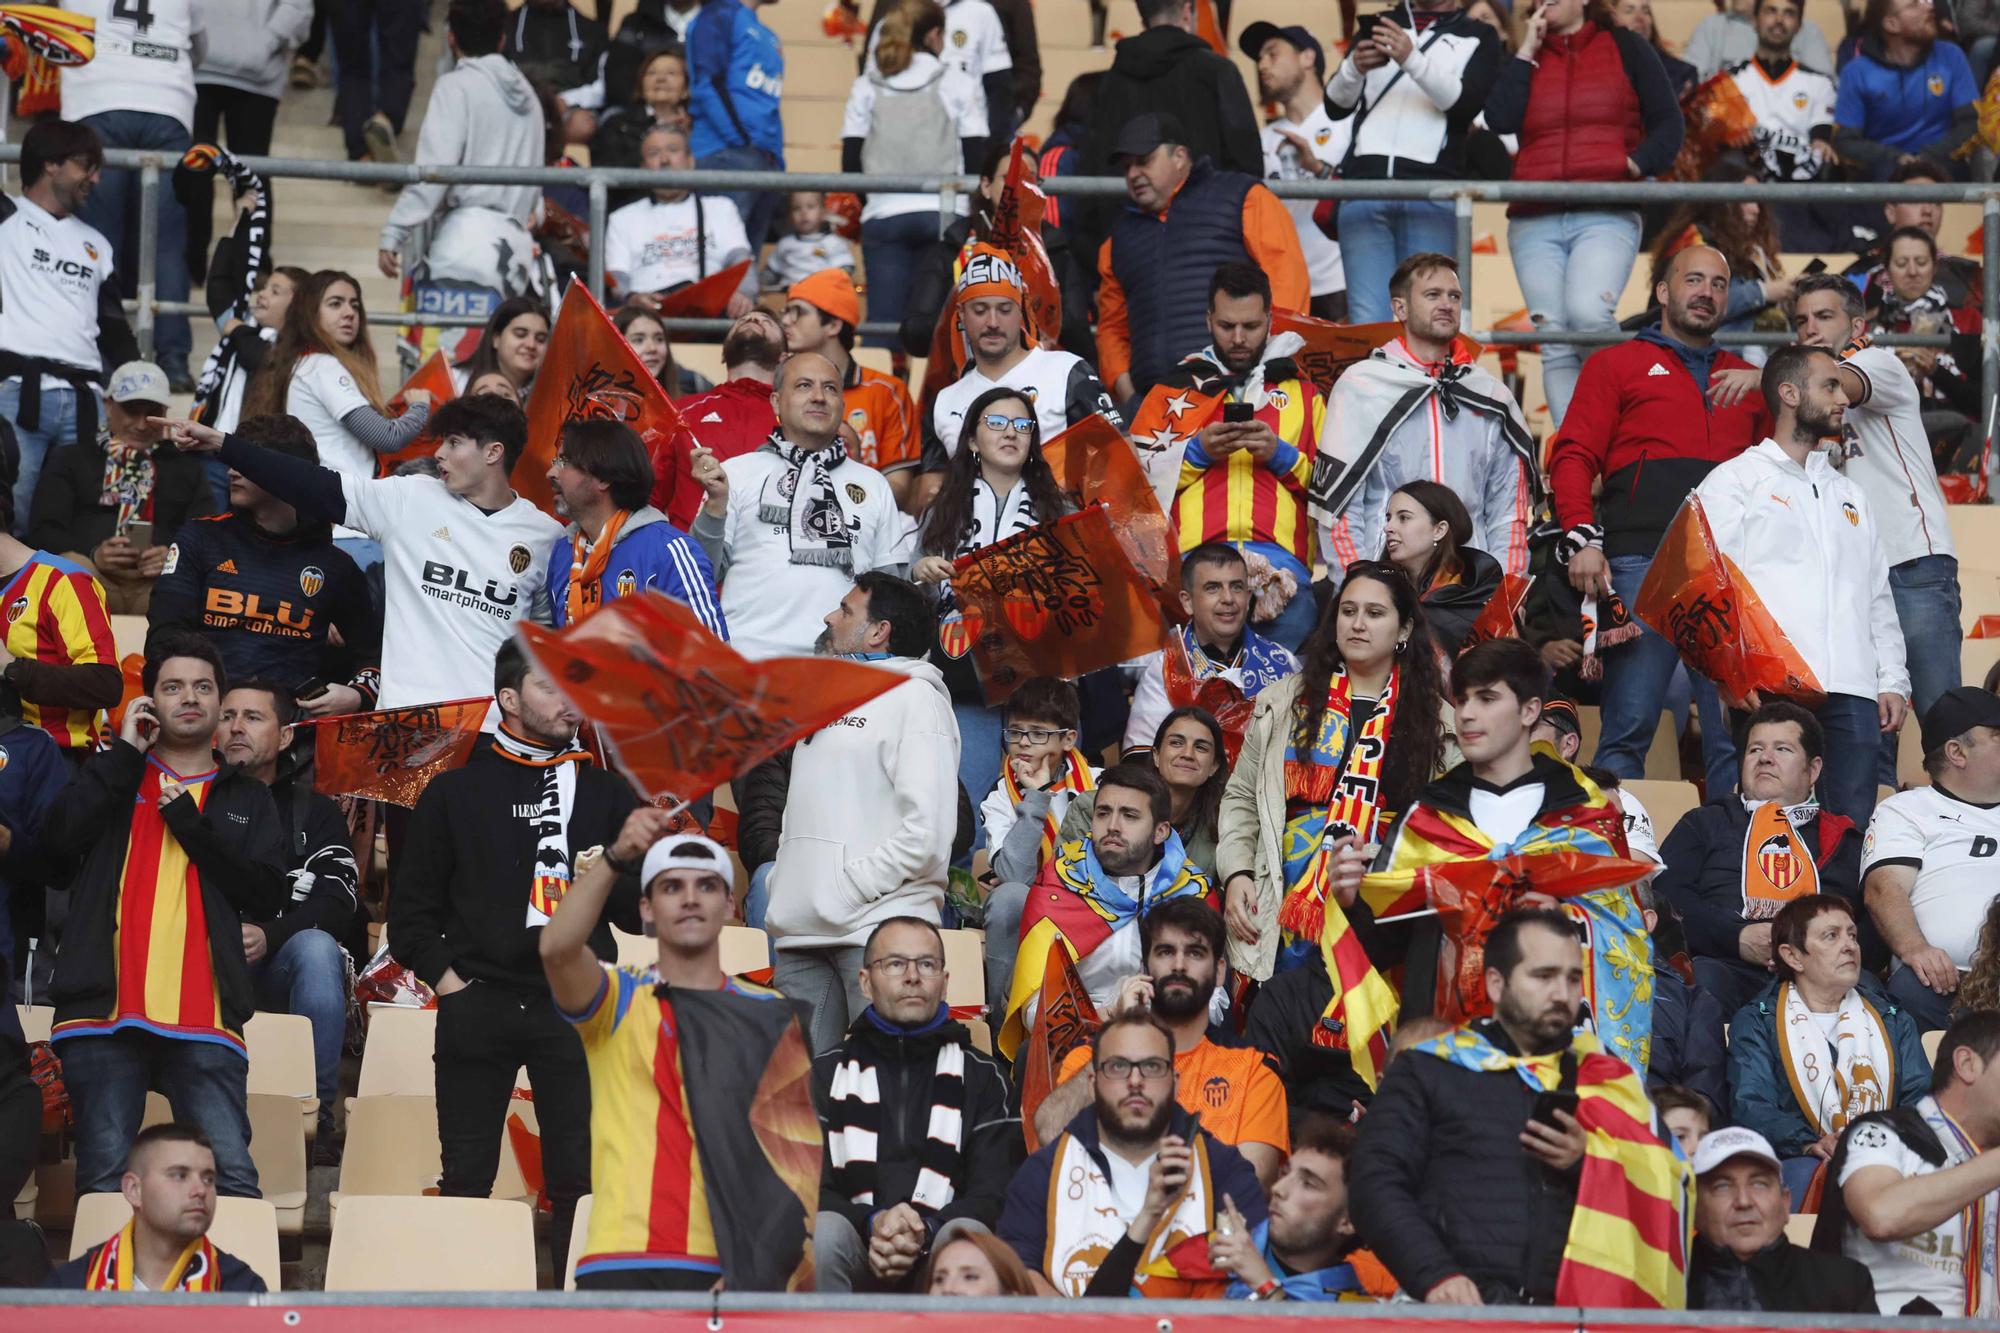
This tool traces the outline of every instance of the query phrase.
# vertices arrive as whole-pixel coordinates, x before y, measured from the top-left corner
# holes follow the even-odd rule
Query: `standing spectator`
[[[1326,558],[1343,565],[1381,552],[1389,499],[1411,481],[1431,481],[1450,488],[1468,508],[1474,544],[1500,562],[1505,573],[1528,573],[1528,540],[1542,488],[1534,442],[1521,409],[1506,385],[1467,357],[1459,342],[1464,297],[1456,259],[1441,253],[1417,253],[1402,261],[1390,278],[1391,310],[1403,332],[1336,380],[1319,449],[1324,477],[1315,478],[1313,504],[1328,526],[1321,531]]]
[[[0,533],[0,605],[22,607],[20,614],[9,616],[0,635],[0,682],[15,693],[13,710],[24,723],[45,730],[73,766],[81,762],[101,738],[101,710],[116,707],[124,687],[103,590],[85,565],[33,549],[8,534]]]
[[[217,243],[209,267],[205,298],[220,335],[199,372],[191,416],[226,432],[236,429],[248,383],[268,358],[293,298],[311,278],[310,272],[295,266],[270,266],[271,219],[268,195],[261,179],[241,169],[233,159],[218,153],[219,169],[237,190],[237,222],[234,232]]]
[[[701,9],[685,32],[693,127],[690,146],[699,169],[784,170],[784,138],[780,103],[785,63],[778,37],[756,17],[756,9],[775,0],[702,0]],[[745,190],[728,195],[741,216],[753,251],[762,246],[778,194]]]
[[[1610,8],[1610,19],[1616,24],[1640,35],[1654,51],[1659,58],[1677,102],[1685,98],[1700,81],[1696,68],[1688,61],[1675,56],[1661,40],[1650,0],[1617,0]]]
[[[1790,327],[1782,305],[1791,295],[1794,280],[1784,274],[1776,209],[1759,200],[1739,201],[1698,201],[1684,204],[1669,216],[1660,233],[1654,260],[1655,272],[1661,272],[1673,256],[1691,244],[1705,244],[1716,248],[1728,261],[1731,278],[1719,332],[1782,332]],[[1757,185],[1766,183],[1762,166],[1733,150],[1717,154],[1703,174],[1703,182]],[[1753,366],[1762,366],[1768,349],[1746,346],[1742,355]]]
[[[1755,56],[1760,36],[1753,16],[1758,0],[1726,0],[1723,7],[1697,24],[1684,50],[1685,59],[1695,66],[1699,81],[1705,81]],[[1817,23],[1803,18],[1791,40],[1789,54],[1806,68],[1832,74],[1836,68],[1834,55]]]
[[[864,946],[860,985],[869,1006],[856,1017],[841,1043],[814,1060],[814,1092],[826,1148],[813,1241],[817,1292],[904,1290],[947,1226],[960,1235],[996,1224],[1020,1155],[1020,1119],[1009,1111],[1008,1078],[991,1056],[976,1049],[965,1026],[953,1020],[944,999],[948,981],[942,938],[934,924],[918,917],[892,917],[875,926]]]
[[[1682,116],[1663,69],[1647,42],[1634,33],[1587,17],[1585,0],[1551,0],[1534,8],[1514,58],[1504,61],[1484,108],[1485,124],[1496,134],[1520,136],[1512,174],[1515,180],[1614,181],[1655,178],[1672,166],[1683,140]],[[1534,325],[1538,330],[1592,332],[1614,327],[1614,309],[1639,249],[1642,219],[1634,207],[1595,208],[1515,202],[1509,206],[1508,248]],[[1550,342],[1543,346],[1543,380],[1551,421],[1559,427],[1576,384],[1586,349]]]
[[[532,82],[554,91],[565,114],[567,142],[588,143],[597,127],[594,113],[605,108],[605,65],[611,38],[603,22],[583,15],[570,0],[527,0],[512,14],[500,50]]]
[[[196,94],[191,136],[195,144],[221,145],[226,131],[227,149],[234,156],[269,156],[276,116],[293,50],[305,40],[312,22],[313,0],[200,0],[205,24],[204,48],[194,68]],[[191,274],[204,273],[211,226],[209,182],[204,176],[182,205],[187,209],[187,251]]]
[[[780,989],[812,1010],[811,1041],[815,1053],[833,1049],[867,1003],[859,985],[866,941],[875,926],[891,917],[910,916],[937,922],[956,823],[957,732],[941,676],[924,658],[935,632],[934,612],[915,586],[884,572],[863,572],[825,621],[829,647],[836,655],[856,655],[910,679],[848,713],[801,742],[794,753],[783,831],[769,885],[767,921],[775,949],[774,980]],[[829,876],[842,888],[836,896],[824,892]]]
[[[177,162],[190,146],[196,108],[195,67],[206,51],[202,0],[149,0],[135,7],[118,0],[82,0],[73,11],[95,19],[96,54],[87,63],[62,71],[62,116],[92,128],[105,147],[156,151]],[[132,170],[111,169],[78,206],[83,221],[113,241],[118,251],[135,258],[140,252],[139,176]],[[159,196],[155,298],[164,302],[186,302],[190,292],[185,205],[169,190]],[[193,392],[188,362],[193,339],[186,315],[158,315],[154,355],[176,393]],[[137,264],[118,275],[124,297],[137,297]]]
[[[861,311],[858,288],[845,270],[827,269],[789,287],[781,319],[788,355],[810,354],[822,357],[837,369],[843,391],[843,420],[853,431],[860,444],[852,459],[883,475],[900,507],[912,509],[921,456],[921,437],[917,411],[904,382],[893,375],[862,366],[852,355]]]
[[[1877,1313],[1876,1299],[1869,1269],[1856,1260],[1795,1245],[1785,1233],[1794,1198],[1782,1181],[1778,1156],[1764,1136],[1748,1128],[1730,1127],[1705,1135],[1691,1157],[1697,1181],[1696,1210],[1697,1239],[1688,1263],[1688,1305],[1690,1309],[1812,1313]]]
[[[1972,965],[1982,922],[1997,892],[1987,863],[2000,848],[2000,707],[2000,700],[1984,688],[1960,687],[1948,691],[1923,713],[1922,741],[1930,786],[1895,793],[1878,806],[1868,831],[1864,886],[1869,914],[1898,961],[1888,991],[1925,1033],[1946,1028],[1961,977]]]
[[[414,157],[423,166],[538,167],[544,165],[545,129],[540,103],[529,81],[499,52],[507,16],[503,0],[451,0],[446,19],[446,44],[458,63],[432,87]],[[529,225],[539,205],[538,186],[418,182],[403,186],[379,238],[378,267],[385,277],[397,277],[408,263],[412,278],[487,288],[503,297],[522,294],[534,285]],[[337,37],[344,104],[349,101],[349,79],[369,69],[369,37],[360,27],[371,9],[378,16],[379,44],[386,64],[404,21],[412,25],[408,39],[414,45],[415,7],[400,0],[363,0],[339,6],[357,49],[350,58],[348,44]],[[400,105],[366,118],[377,158],[393,158],[392,120],[397,134],[409,94],[407,80],[393,86],[385,75],[384,99],[400,97]],[[361,111],[344,109],[352,157]],[[358,79],[355,100],[366,86]]]
[[[1128,198],[1098,256],[1098,361],[1100,372],[1121,404],[1159,384],[1180,358],[1198,349],[1207,338],[1207,278],[1222,263],[1240,263],[1264,270],[1270,281],[1272,305],[1300,311],[1310,304],[1310,282],[1292,219],[1278,199],[1252,175],[1218,168],[1210,159],[1194,155],[1187,132],[1174,114],[1147,112],[1126,123],[1115,142],[1111,165],[1125,176]]]
[[[1259,102],[1278,106],[1279,112],[1262,130],[1263,176],[1266,180],[1332,179],[1345,159],[1353,128],[1351,119],[1333,120],[1326,110],[1323,86],[1326,81],[1325,53],[1317,38],[1300,24],[1281,28],[1265,20],[1250,24],[1239,37],[1239,48],[1256,63]],[[1339,246],[1313,219],[1320,200],[1287,198],[1284,205],[1292,217],[1310,275],[1311,316],[1338,321],[1346,315],[1346,280]]]
[[[704,499],[703,489],[692,473],[693,449],[703,447],[720,463],[760,448],[778,427],[773,404],[774,383],[785,348],[783,328],[768,312],[758,309],[737,319],[721,345],[725,382],[702,394],[681,400],[678,406],[684,428],[653,458],[654,484],[650,502],[676,526],[691,531]]]
[[[992,6],[999,18],[1011,74],[1010,122],[1004,132],[996,126],[992,138],[1009,140],[1034,112],[1042,92],[1043,70],[1032,0],[992,0]],[[989,95],[989,115],[994,102]]]
[[[1747,363],[1713,343],[1730,288],[1727,260],[1711,246],[1691,246],[1674,256],[1654,291],[1663,306],[1660,329],[1644,328],[1633,341],[1601,351],[1589,361],[1549,454],[1556,521],[1566,531],[1560,549],[1571,585],[1587,598],[1615,594],[1631,608],[1663,535],[1688,492],[1718,463],[1741,452],[1762,435],[1767,423],[1760,402],[1749,396],[1731,408],[1712,405],[1708,396],[1713,369],[1749,369]],[[1679,657],[1671,642],[1644,628],[1641,636],[1605,654],[1601,737],[1594,762],[1622,779],[1640,778]],[[1690,676],[1701,718],[1703,750],[1710,791],[1726,791],[1734,777],[1734,754],[1725,717],[1711,682]],[[1593,488],[1602,478],[1601,497],[1593,504]],[[1648,482],[1642,491],[1636,479],[1643,468]]]
[[[1713,469],[1696,488],[1718,551],[1733,561],[1750,590],[1763,589],[1767,608],[1826,695],[1814,710],[1829,742],[1820,786],[1832,811],[1864,826],[1874,809],[1882,734],[1898,731],[1907,712],[1910,681],[1884,551],[1866,495],[1855,481],[1836,472],[1819,442],[1840,431],[1847,400],[1836,360],[1824,349],[1794,346],[1775,350],[1762,374],[1762,394],[1774,424],[1772,436]],[[1751,697],[1742,703],[1753,709],[1761,700]]]
[[[993,140],[1008,142],[1020,117],[1016,113],[1011,49],[998,6],[985,0],[943,0],[942,44],[937,53],[947,69],[953,70],[981,92]],[[918,0],[878,5],[868,39],[862,77],[888,72],[880,64],[880,44],[885,34],[893,31],[888,19],[897,15],[914,20],[926,7]],[[1022,11],[1030,8],[1023,0],[1013,0]]]
[[[1939,40],[1937,17],[1931,0],[1868,0],[1858,53],[1842,68],[1835,114],[1834,148],[1867,180],[1885,180],[1898,167],[1920,157],[1951,164],[1977,130],[1979,90],[1963,50],[1950,40]],[[1964,167],[1954,167],[1954,176],[1964,178]]]
[[[847,241],[836,233],[833,221],[826,216],[824,193],[816,191],[794,191],[785,196],[789,231],[774,243],[759,272],[760,286],[765,291],[780,291],[826,268],[840,268],[852,275],[856,262]]]
[[[1944,217],[1942,204],[1934,200],[1894,201],[1882,205],[1883,224],[1873,229],[1857,226],[1853,229],[1856,240],[1866,242],[1856,259],[1841,274],[1855,280],[1863,290],[1865,306],[1879,305],[1890,288],[1887,258],[1889,236],[1902,227],[1916,227],[1936,241]],[[1949,308],[1967,305],[1981,288],[1981,264],[1971,257],[1940,254],[1936,279],[1945,289]],[[1950,169],[1920,156],[1897,167],[1888,179],[1891,184],[1947,184],[1953,180]]]
[[[91,756],[46,814],[45,852],[75,870],[51,995],[56,1008],[53,1035],[75,1115],[78,1195],[113,1189],[140,1124],[149,1087],[162,1085],[176,1112],[201,1125],[215,1142],[219,1190],[235,1197],[258,1197],[257,1168],[250,1155],[243,1025],[254,1010],[254,994],[242,947],[241,918],[275,916],[289,896],[282,822],[262,782],[215,757],[213,746],[224,682],[217,652],[200,636],[176,636],[154,645],[142,672],[142,695],[127,707],[118,741]]]
[[[399,162],[396,138],[401,134],[414,91],[416,50],[427,11],[398,0],[332,0],[327,6],[338,78],[334,110],[350,161]],[[489,8],[489,0],[453,0],[447,16],[447,48],[456,56],[478,54],[453,45],[452,33],[464,15]],[[503,6],[495,0],[483,21],[492,23],[494,46],[496,52]],[[430,161],[424,157],[420,141],[418,161]]]
[[[1337,120],[1351,120],[1353,139],[1340,173],[1349,180],[1428,178],[1451,180],[1463,176],[1465,140],[1498,75],[1502,50],[1497,32],[1456,7],[1456,0],[1409,0],[1400,12],[1414,25],[1408,29],[1396,22],[1397,9],[1381,14],[1365,37],[1357,37],[1326,86],[1326,111]],[[1451,251],[1456,229],[1450,203],[1420,200],[1344,200],[1337,206],[1338,226],[1344,258],[1356,278],[1349,282],[1349,319],[1356,323],[1380,322],[1392,317],[1384,276],[1412,254]]]
[[[662,295],[754,257],[755,248],[747,239],[731,196],[698,196],[686,188],[655,188],[650,197],[629,204],[610,215],[603,238],[607,276],[630,304],[658,313]],[[669,124],[657,124],[647,131],[641,146],[642,165],[649,170],[690,170],[694,165],[685,131]],[[754,263],[729,299],[726,314],[738,319],[751,308],[757,289]]]
[[[464,767],[440,775],[426,786],[411,815],[393,874],[388,931],[392,955],[437,993],[436,1084],[442,1147],[441,1194],[462,1197],[487,1197],[497,1170],[506,1114],[517,1075],[525,1064],[541,1124],[541,1145],[553,1215],[550,1237],[556,1271],[563,1269],[576,1201],[591,1190],[590,1078],[583,1047],[551,1002],[551,983],[539,961],[540,934],[570,889],[585,850],[617,844],[637,799],[623,779],[594,765],[575,741],[579,717],[548,676],[532,666],[517,638],[502,641],[489,679],[501,717],[498,731],[481,741]],[[605,920],[587,913],[583,935],[599,958],[614,956],[608,921],[637,932],[635,884],[621,875]]]

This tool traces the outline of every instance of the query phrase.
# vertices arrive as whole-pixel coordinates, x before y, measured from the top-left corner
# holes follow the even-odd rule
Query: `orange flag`
[[[1223,395],[1208,395],[1192,389],[1175,389],[1157,384],[1142,401],[1130,425],[1130,437],[1162,512],[1170,512],[1178,487],[1182,461],[1188,441],[1200,432],[1219,411],[1224,401]]]
[[[480,698],[316,719],[309,724],[315,727],[315,789],[325,794],[358,796],[412,808],[431,778],[465,763],[478,740],[491,700]]]
[[[531,656],[593,725],[611,763],[648,796],[693,799],[907,679],[902,674],[832,658],[783,658],[749,662],[711,633],[687,607],[653,590],[612,601],[561,633],[526,622],[517,628]]]
[[[1020,1073],[1022,1093],[1022,1122],[1028,1152],[1033,1153],[1040,1145],[1034,1126],[1035,1111],[1055,1085],[1063,1062],[1072,1051],[1087,1044],[1102,1023],[1067,949],[1060,941],[1049,946],[1047,967],[1042,983],[1036,1021],[1023,1054]]]
[[[1757,125],[1757,116],[1727,71],[1713,76],[1689,94],[1682,108],[1685,126],[1683,146],[1663,180],[1700,181],[1709,165],[1722,150],[1749,145]]]
[[[1460,648],[1461,653],[1478,643],[1491,639],[1519,637],[1519,621],[1521,610],[1530,589],[1530,581],[1522,576],[1503,573],[1500,585],[1476,618]]]
[[[408,408],[407,393],[415,388],[431,392],[431,412],[457,396],[447,360],[441,348],[432,352],[409,378],[388,405],[398,417]],[[406,460],[433,455],[437,447],[437,440],[427,431],[404,448],[379,459],[377,477],[390,477]]]
[[[725,314],[730,299],[740,287],[752,261],[745,259],[719,272],[662,295],[659,313],[665,318],[719,318]]]
[[[1219,676],[1197,682],[1181,634],[1168,634],[1163,649],[1163,679],[1169,702],[1175,708],[1198,704],[1214,717],[1223,730],[1228,767],[1233,768],[1254,712],[1254,701],[1247,699],[1240,687]]]
[[[1071,678],[1151,652],[1161,645],[1165,625],[1153,585],[1133,567],[1112,528],[1109,511],[1100,504],[1031,529],[957,559],[952,583],[970,635],[975,665],[989,702],[1001,703],[1029,676],[1050,675]]]
[[[550,514],[555,504],[545,476],[556,452],[562,426],[571,419],[608,418],[623,421],[639,434],[649,456],[666,446],[683,423],[665,391],[650,374],[582,282],[573,280],[564,296],[545,357],[527,405],[528,444],[511,477],[516,490]]]
[[[1733,562],[1718,549],[1698,498],[1690,494],[1663,538],[1632,610],[1637,617],[1674,644],[1689,667],[1714,681],[1725,696],[1742,701],[1750,692],[1787,697],[1815,708],[1825,695],[1813,672]]]
[[[1112,528],[1134,569],[1154,585],[1166,617],[1177,622],[1181,617],[1178,595],[1179,553],[1176,535],[1152,488],[1134,448],[1107,417],[1096,413],[1043,443],[1043,452],[1058,482],[1081,509],[1100,502],[1108,511]]]
[[[1231,57],[1213,0],[1196,0],[1196,35],[1211,46],[1216,53],[1227,58]]]
[[[1402,325],[1392,322],[1352,325],[1332,323],[1285,309],[1273,311],[1272,334],[1297,333],[1306,344],[1292,357],[1302,377],[1322,393],[1328,393],[1344,370],[1401,334]],[[1475,359],[1485,351],[1481,344],[1461,333],[1453,346],[1456,354],[1467,360]]]

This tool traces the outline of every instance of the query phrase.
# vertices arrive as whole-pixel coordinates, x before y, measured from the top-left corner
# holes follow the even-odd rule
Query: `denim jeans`
[[[1604,211],[1579,209],[1517,218],[1509,222],[1509,248],[1531,319],[1538,330],[1581,332],[1615,327],[1614,309],[1630,275],[1642,236],[1640,214],[1631,210]],[[1575,388],[1587,350],[1573,345],[1549,343],[1541,347],[1544,389],[1552,422],[1559,425]]]
[[[417,48],[428,6],[418,0],[342,0],[328,6],[328,22],[335,50],[336,116],[341,126],[347,157],[355,161],[368,151],[362,127],[377,110],[387,116],[396,132],[401,135],[414,91]]]
[[[17,376],[0,383],[0,416],[14,424],[20,452],[20,468],[13,491],[14,511],[13,532],[24,536],[30,526],[32,503],[39,475],[51,450],[74,441],[77,427],[76,391],[72,386],[45,376],[42,381],[39,428],[31,431],[19,426],[22,380]]]
[[[734,204],[743,222],[753,257],[759,254],[780,197],[777,193],[765,191],[732,191],[722,195]],[[701,157],[694,165],[701,170],[744,170],[765,171],[777,169],[777,160],[763,149],[748,145],[735,145]]]
[[[112,243],[122,294],[128,298],[136,297],[140,246],[139,183],[137,171],[107,168],[78,215]],[[160,151],[170,161],[177,161],[192,143],[189,130],[173,117],[145,111],[111,111],[85,117],[82,123],[94,128],[105,146]],[[159,212],[157,246],[156,299],[183,303],[189,299],[190,277],[186,260],[186,213],[167,181],[158,194]],[[192,344],[191,326],[185,315],[160,315],[155,318],[154,361],[164,368],[186,370]]]
[[[862,224],[862,249],[867,282],[866,317],[870,322],[900,323],[916,268],[939,239],[940,214],[935,209],[874,219]],[[893,334],[880,345],[893,346],[898,342]]]
[[[117,1191],[133,1139],[140,1131],[148,1090],[158,1084],[163,1089],[178,1121],[196,1126],[212,1140],[216,1160],[218,1193],[236,1197],[261,1198],[256,1166],[249,1152],[250,1128],[247,1113],[247,1061],[244,1051],[217,1041],[171,1038],[129,1028],[106,1035],[76,1036],[60,1040],[56,1047],[74,1112],[77,1156],[76,1194]]]
[[[849,1027],[867,1005],[860,991],[860,972],[864,954],[863,945],[774,950],[773,985],[788,998],[806,1004],[810,1012],[810,1047],[816,1056],[842,1043]]]
[[[744,924],[760,930],[764,928],[769,899],[768,880],[774,866],[775,861],[767,861],[751,869],[743,907]]]
[[[1821,805],[1853,821],[1858,829],[1867,830],[1878,797],[1877,770],[1882,739],[1877,699],[1831,693],[1815,712],[1824,736],[1824,765],[1818,784]]]
[[[1898,967],[1891,976],[1888,985],[1890,996],[1910,1017],[1921,1033],[1945,1029],[1950,1025],[1954,996],[1938,994],[1922,981],[1911,967]]]
[[[330,1117],[338,1095],[339,1067],[348,1011],[347,965],[338,941],[323,929],[311,928],[298,931],[272,954],[250,968],[260,1010],[307,1016],[312,1028],[318,1098],[321,1118]]]
[[[1392,318],[1387,287],[1391,272],[1408,255],[1425,251],[1452,253],[1457,236],[1454,211],[1448,204],[1419,200],[1346,200],[1338,205],[1339,242],[1348,276],[1348,319],[1353,323],[1382,322]]]
[[[1670,642],[1644,626],[1640,637],[1608,651],[1604,657],[1604,679],[1600,697],[1601,733],[1594,763],[1622,779],[1643,779],[1645,762],[1680,655]],[[1701,717],[1703,756],[1710,799],[1735,790],[1737,779],[1736,755],[1725,712],[1713,683],[1695,673],[1689,673],[1694,701]],[[1609,562],[1614,589],[1628,608],[1634,605],[1652,558],[1644,556],[1615,556]]]
[[[972,806],[975,824],[974,850],[986,845],[981,804],[997,783],[1004,754],[1001,710],[997,707],[974,703],[954,702],[953,708],[961,743],[959,780]]]
[[[1957,559],[1951,556],[1933,554],[1890,567],[1890,584],[1905,645],[1907,665],[1912,684],[1912,715],[1904,726],[1917,726],[1928,707],[1947,691],[1961,684],[1961,609]],[[1895,786],[1899,736],[1891,732],[1881,736],[1882,761],[1877,775],[1880,785]]]

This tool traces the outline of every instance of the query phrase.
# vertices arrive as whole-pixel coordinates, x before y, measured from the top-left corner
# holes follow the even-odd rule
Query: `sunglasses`
[[[981,417],[981,423],[990,430],[1000,432],[1010,428],[1023,435],[1031,433],[1036,424],[1035,418],[1010,416],[1000,413],[988,413]]]

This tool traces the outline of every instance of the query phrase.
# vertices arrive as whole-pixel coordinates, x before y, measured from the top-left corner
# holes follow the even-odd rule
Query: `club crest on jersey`
[[[25,595],[17,598],[8,604],[6,611],[6,621],[10,626],[18,621],[27,610],[29,605],[29,600]]]
[[[847,422],[859,433],[865,433],[868,418],[865,409],[855,408],[847,413]]]
[[[0,772],[4,772],[8,762],[8,754],[4,747],[0,747]]]
[[[532,554],[529,547],[524,544],[517,544],[510,548],[508,555],[508,564],[511,571],[517,575],[524,574],[528,569],[532,558]]]
[[[1801,869],[1784,834],[1775,834],[1765,840],[1758,849],[1757,857],[1760,870],[1774,888],[1781,891],[1788,890],[1800,876]]]
[[[846,493],[851,502],[857,505],[864,503],[866,499],[866,491],[859,483],[850,482],[845,485]]]
[[[308,597],[316,596],[324,586],[324,573],[318,566],[309,566],[300,571],[299,580],[301,591]]]
[[[1801,91],[1794,94],[1792,100],[1794,105],[1797,110],[1804,111],[1807,107],[1809,99],[1805,92]]]
[[[1940,97],[1945,94],[1946,82],[1942,75],[1933,74],[1928,79],[1926,84],[1927,90],[1933,97]]]
[[[1281,388],[1267,388],[1265,395],[1266,404],[1282,412],[1288,406],[1290,399],[1289,393]]]
[[[1850,525],[1858,528],[1859,520],[1859,513],[1857,507],[1851,502],[1842,502],[1841,509]]]
[[[621,598],[631,597],[636,593],[638,585],[635,572],[628,568],[619,572],[616,579],[617,596]]]

